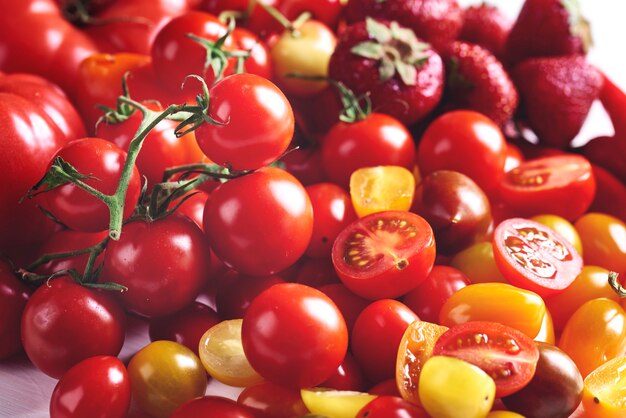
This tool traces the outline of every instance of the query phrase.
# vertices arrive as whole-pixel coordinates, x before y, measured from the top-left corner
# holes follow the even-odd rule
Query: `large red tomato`
[[[21,349],[20,322],[22,313],[30,295],[30,289],[15,277],[9,263],[0,258],[0,317],[3,319],[0,322],[0,355],[0,360],[7,358],[16,353]]]

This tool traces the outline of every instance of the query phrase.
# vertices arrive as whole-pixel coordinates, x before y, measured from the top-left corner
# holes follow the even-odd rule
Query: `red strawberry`
[[[462,42],[454,42],[442,50],[441,54],[446,66],[447,74],[447,81],[444,102],[454,108],[470,109],[483,113],[501,126],[512,117],[518,104],[518,95],[515,87],[499,60],[487,50],[480,46]]]
[[[479,45],[487,49],[500,59],[505,51],[505,45],[510,31],[513,25],[513,21],[498,8],[489,4],[483,3],[481,5],[468,7],[464,12],[463,25],[458,39]]]
[[[529,59],[516,66],[513,75],[524,105],[529,124],[539,138],[540,143],[557,148],[564,148],[568,146],[580,130],[586,118],[593,101],[598,98],[603,82],[602,76],[597,69],[588,63],[583,56],[565,56],[559,57]]]
[[[579,54],[584,54],[591,41],[589,26],[581,13],[578,0],[526,0],[511,31],[507,41],[506,50],[509,63],[513,64],[531,57],[542,57]]]
[[[425,117],[437,106],[443,93],[444,75],[443,63],[440,56],[427,44],[420,42],[411,30],[400,26],[396,22],[386,23],[377,22],[373,19],[348,26],[340,36],[335,50],[329,64],[329,77],[343,83],[357,95],[369,93],[374,111],[391,115],[407,125],[411,125]]]
[[[458,35],[461,28],[463,16],[462,10],[456,0],[350,0],[344,10],[348,23],[355,23],[364,20],[368,17],[385,20],[394,21],[413,30],[417,36],[428,42],[438,45],[454,40]]]

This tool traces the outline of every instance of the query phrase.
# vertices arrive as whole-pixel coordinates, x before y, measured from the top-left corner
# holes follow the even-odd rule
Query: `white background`
[[[598,66],[622,88],[626,88],[626,57],[624,43],[626,39],[626,24],[623,19],[626,15],[626,2],[619,0],[580,0],[585,15],[591,23],[595,44],[589,55],[589,60]],[[0,364],[0,417],[38,417],[47,417],[50,396],[56,381],[35,370],[24,357]],[[612,127],[601,106],[597,103],[593,108],[589,118],[576,142],[581,143],[597,135],[612,133]],[[121,354],[121,359],[126,360],[147,342],[145,326],[135,319],[129,326],[129,337]],[[490,3],[497,5],[511,16],[515,16],[522,4],[522,0],[491,0]],[[213,384],[208,388],[211,393],[219,392],[232,396],[238,392]],[[462,5],[475,4],[481,1],[469,0],[458,0]]]

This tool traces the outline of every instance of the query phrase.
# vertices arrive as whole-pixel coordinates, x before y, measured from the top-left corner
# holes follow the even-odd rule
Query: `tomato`
[[[213,191],[208,200],[204,214],[204,229],[213,250],[224,263],[242,273],[259,276],[273,274],[283,270],[296,262],[302,255],[309,244],[313,227],[313,214],[310,200],[304,188],[293,176],[278,168],[266,167],[244,176],[226,182]]]
[[[612,271],[621,272],[626,272],[626,223],[610,215],[598,213],[587,213],[575,221],[574,225],[581,239],[584,253],[584,260],[586,264],[600,266]]]
[[[568,220],[557,215],[543,214],[545,215],[536,215],[529,219],[547,226],[555,231],[572,244],[577,251],[579,255],[583,255],[582,243],[580,237],[573,224],[568,221]]]
[[[304,404],[300,395],[300,390],[295,388],[289,388],[266,381],[245,388],[239,395],[237,399],[238,404],[248,407],[256,413],[256,416],[271,418],[296,417],[305,415],[309,412],[307,408]]]
[[[596,369],[587,376],[584,381],[583,404],[586,415],[591,418],[618,418],[623,416],[626,412],[626,405],[624,401],[624,393],[625,383],[623,372],[626,368],[626,357],[622,356],[608,361],[604,364]]]
[[[138,220],[127,223],[119,240],[110,242],[105,255],[104,266],[100,281],[112,281],[125,286],[129,289],[120,294],[120,299],[128,310],[149,317],[168,315],[183,308],[192,302],[206,284],[210,267],[209,248],[206,238],[200,229],[187,217],[175,214],[153,221]]]
[[[461,271],[469,278],[472,283],[486,283],[497,282],[506,283],[506,279],[504,278],[495,261],[493,245],[489,242],[479,242],[470,246],[454,255],[450,262],[451,266]]]
[[[332,416],[336,418],[350,418],[354,417],[362,407],[377,397],[366,393],[349,391],[339,391],[323,389],[317,389],[305,389],[300,392],[304,403],[311,412],[319,416]]]
[[[313,219],[313,231],[310,242],[305,253],[308,257],[314,257],[318,258],[330,256],[333,244],[337,236],[345,227],[356,219],[356,215],[349,194],[337,185],[330,183],[319,183],[305,187],[311,201],[314,216]]]
[[[120,352],[125,336],[125,315],[121,308],[106,291],[91,290],[78,284],[66,276],[49,281],[36,290],[27,303],[22,316],[21,325],[22,343],[29,358],[38,369],[52,377],[58,378],[74,365],[87,358],[98,355],[108,355],[115,356]]]
[[[219,319],[215,311],[208,306],[200,302],[194,301],[183,309],[165,317],[151,318],[149,325],[149,335],[151,341],[164,340],[173,341],[185,346],[198,355],[198,348],[201,338],[206,331],[218,323]]]
[[[626,351],[626,313],[618,303],[610,299],[598,298],[586,302],[575,311],[566,323],[558,343],[558,347],[568,354],[576,364],[584,378],[592,371],[606,362],[616,357],[623,356]]]
[[[521,149],[516,145],[510,142],[507,142],[507,152],[505,166],[505,173],[519,166],[524,160],[524,156]]]
[[[79,250],[91,247],[103,241],[108,235],[106,231],[92,233],[67,230],[61,230],[51,235],[41,247],[38,252],[41,255],[60,253]],[[77,256],[52,260],[38,267],[35,271],[39,274],[49,276],[56,272],[63,270],[75,269],[80,274],[84,273],[89,258],[89,254],[83,254]],[[99,254],[93,265],[97,268],[103,261],[103,254]]]
[[[246,73],[254,74],[270,80],[272,73],[272,62],[270,58],[270,52],[268,46],[253,33],[246,29],[240,27],[236,27],[231,34],[233,45],[236,50],[244,51],[248,51],[250,55],[245,60],[244,65],[244,69]],[[237,62],[231,59],[229,62],[229,67],[226,72],[228,74],[234,73],[236,68]]]
[[[284,164],[284,169],[297,178],[303,185],[308,186],[326,181],[321,165],[321,152],[319,147],[303,146],[299,148],[291,150],[279,160]]]
[[[533,292],[502,283],[475,283],[462,288],[449,297],[443,306],[439,314],[439,323],[449,327],[453,325],[474,321],[487,321],[498,322],[521,331],[529,337],[534,338],[540,333],[546,314],[546,307],[542,298]]]
[[[246,311],[255,297],[268,288],[276,284],[283,283],[286,281],[275,275],[255,277],[243,275],[232,270],[224,275],[217,288],[215,298],[215,303],[217,311],[220,317],[224,319],[230,319],[243,318]]]
[[[351,347],[353,355],[363,370],[372,382],[379,382],[394,376],[396,368],[396,359],[399,345],[406,330],[410,324],[418,319],[414,312],[400,302],[389,299],[383,299],[372,303],[361,312],[357,318],[351,333]]]
[[[405,304],[419,316],[421,320],[436,323],[438,318],[441,308],[447,299],[458,290],[470,284],[470,280],[460,271],[452,267],[440,265],[435,265],[428,276],[427,279],[403,297],[401,301]]]
[[[305,12],[308,12],[312,14],[312,18],[321,22],[333,29],[337,26],[342,8],[342,2],[339,0],[319,0],[315,1],[305,0],[281,0],[278,6],[279,11],[285,15],[288,19],[293,20]]]
[[[333,246],[332,259],[336,270],[343,283],[352,291],[358,295],[368,299],[394,298],[406,294],[426,279],[434,263],[435,257],[435,243],[431,227],[422,217],[409,212],[387,211],[372,214],[357,220],[348,226],[338,235]]]
[[[574,362],[563,351],[551,344],[537,343],[539,354],[534,375],[528,384],[516,392],[502,399],[507,408],[526,416],[557,416],[568,417],[578,406],[582,397],[583,383],[582,378]]]
[[[509,282],[519,287],[533,291],[542,296],[546,297],[560,293],[568,287],[581,272],[583,263],[582,259],[572,244],[551,228],[537,222],[520,218],[512,218],[502,222],[496,227],[493,238],[494,255],[496,263],[504,276]]]
[[[254,170],[274,162],[286,151],[294,132],[294,118],[292,108],[284,94],[271,82],[259,76],[251,74],[233,74],[216,83],[209,91],[210,98],[208,115],[221,124],[204,123],[195,132],[198,144],[204,153],[217,164],[237,170]]]
[[[588,211],[604,213],[614,216],[622,221],[626,221],[626,186],[615,176],[610,172],[599,166],[592,164],[593,173],[596,180],[596,191],[594,199]]]
[[[417,153],[417,163],[422,177],[439,170],[450,170],[457,171],[468,176],[488,195],[492,194],[499,184],[504,174],[504,168],[507,151],[507,146],[503,135],[499,128],[491,119],[477,112],[466,110],[447,112],[433,121],[427,128],[419,142]]]
[[[321,258],[314,258],[302,257],[295,266],[297,266],[296,273],[291,281],[317,288],[331,284],[340,284],[341,282],[334,268],[331,257]],[[345,291],[352,293],[348,290]]]
[[[453,418],[458,416],[458,411],[463,411],[463,416],[470,418],[477,418],[486,416],[494,402],[496,386],[492,378],[480,368],[457,358],[444,356],[434,356],[425,361],[419,380],[419,398],[422,405],[429,415],[436,418]]]
[[[123,364],[118,358],[110,356],[95,356],[86,359],[75,365],[64,374],[56,385],[52,394],[50,402],[50,418],[125,418],[129,409],[131,397],[131,388],[127,371]]]
[[[380,396],[367,404],[357,414],[356,418],[428,418],[428,416],[424,410],[418,406],[401,398],[392,396]]]
[[[386,396],[395,396],[400,397],[400,393],[397,386],[395,377],[391,379],[384,380],[371,387],[368,391],[368,393],[377,395]],[[415,322],[420,322],[419,320]]]
[[[382,165],[397,165],[412,170],[415,163],[415,145],[409,132],[398,120],[384,114],[372,113],[364,119],[353,123],[341,122],[336,123],[328,132],[322,140],[322,162],[324,170],[328,179],[342,187],[348,189],[351,174],[358,168]]]
[[[0,340],[2,343],[0,346],[0,361],[8,358],[19,351],[22,346],[20,328],[20,323],[23,311],[30,296],[31,290],[21,282],[13,273],[13,269],[9,263],[0,257],[0,316],[2,320],[0,323]]]
[[[201,229],[203,229],[203,221],[204,211],[208,197],[208,193],[198,189],[194,189],[192,192],[176,200],[171,203],[169,209],[174,208],[177,204],[181,202],[184,197],[188,197],[176,210],[177,212],[186,216],[192,220]],[[217,182],[208,181],[212,183],[220,184]]]
[[[255,416],[251,410],[239,405],[234,401],[230,399],[216,396],[205,396],[190,400],[177,408],[168,418],[187,418],[191,417],[214,418],[254,418]]]
[[[530,337],[515,329],[496,322],[478,321],[471,321],[466,323],[453,326],[439,337],[433,349],[433,355],[442,355],[455,357],[466,361],[479,367],[492,377],[496,385],[496,397],[502,397],[515,392],[525,386],[533,377],[539,356],[539,352],[536,345]]]
[[[546,213],[560,216],[569,220],[574,220],[584,213],[590,206],[594,198],[596,187],[591,165],[588,160],[581,156],[565,154],[526,161],[516,168],[506,173],[502,182],[499,195],[503,202],[513,208],[518,216],[527,217]]]
[[[322,22],[315,20],[308,20],[293,31],[285,30],[272,45],[270,51],[274,69],[274,79],[279,87],[288,94],[300,96],[308,96],[316,94],[327,87],[328,83],[324,81],[312,81],[289,76],[289,74],[299,74],[308,76],[328,78],[328,64],[336,44],[336,39],[332,30]]]
[[[133,356],[128,365],[128,372],[130,379],[132,391],[132,397],[142,410],[158,418],[168,418],[181,405],[190,400],[204,395],[207,384],[207,375],[198,358],[191,350],[177,343],[169,341],[157,341],[149,344],[140,350]]]
[[[341,363],[347,351],[348,335],[346,324],[339,310],[331,300],[321,292],[308,286],[291,283],[274,285],[256,297],[248,309],[243,319],[242,338],[244,353],[254,369],[267,380],[290,387],[308,387],[317,385],[329,378]]]
[[[358,316],[369,304],[369,301],[356,295],[341,283],[321,285],[318,289],[324,293],[336,304],[345,320],[349,331],[351,332]]]
[[[354,358],[350,353],[347,353],[343,361],[334,374],[321,384],[320,387],[328,388],[340,391],[363,391],[366,384],[366,379],[364,374],[360,367]]]
[[[408,211],[411,206],[415,189],[415,179],[412,173],[404,167],[396,166],[377,166],[359,168],[353,172],[350,178],[350,194],[355,210],[360,218],[372,213],[389,210],[400,211]]]

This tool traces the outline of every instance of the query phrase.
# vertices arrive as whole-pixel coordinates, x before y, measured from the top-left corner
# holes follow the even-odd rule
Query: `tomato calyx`
[[[295,20],[291,21],[278,10],[274,7],[261,1],[251,1],[249,6],[254,7],[255,3],[260,6],[285,29],[285,31],[289,32],[291,36],[298,37],[300,36],[299,28],[308,20],[313,16],[310,12],[306,11],[300,14]]]
[[[619,274],[620,273],[614,272],[610,272],[608,276],[608,281],[611,288],[617,293],[620,298],[626,298],[626,288],[625,286],[618,282]]]

